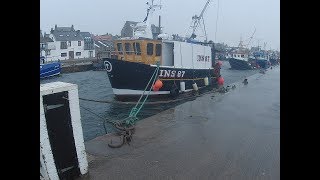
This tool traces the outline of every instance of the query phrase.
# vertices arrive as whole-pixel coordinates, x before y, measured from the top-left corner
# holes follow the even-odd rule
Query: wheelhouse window
[[[122,43],[117,43],[117,49],[119,53],[119,54],[123,54]]]
[[[140,43],[138,43],[134,42],[133,44],[133,48],[136,55],[141,55]]]
[[[132,50],[131,45],[130,43],[125,43],[125,50],[127,55],[128,53],[128,55],[132,54]]]
[[[156,56],[161,56],[161,52],[162,48],[161,44],[156,44]]]
[[[242,53],[241,57],[244,58],[244,55]]]
[[[148,43],[147,46],[147,55],[153,55],[153,45],[154,47],[153,43]]]

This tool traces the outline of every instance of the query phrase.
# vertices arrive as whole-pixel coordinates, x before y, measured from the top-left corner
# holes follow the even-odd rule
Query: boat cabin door
[[[162,47],[162,65],[165,66],[174,66],[174,43],[168,42],[163,42]]]

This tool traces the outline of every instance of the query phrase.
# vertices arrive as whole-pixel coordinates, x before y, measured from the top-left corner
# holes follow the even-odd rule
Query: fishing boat
[[[164,33],[160,33],[157,38],[153,38],[150,23],[153,13],[156,9],[162,5],[156,5],[152,2],[148,4],[147,15],[143,22],[137,23],[133,28],[133,37],[127,38],[122,38],[114,41],[115,55],[111,58],[103,58],[104,64],[114,93],[117,98],[123,98],[135,96],[141,96],[147,88],[150,97],[158,97],[165,96],[176,97],[180,94],[194,90],[200,89],[208,85],[216,85],[220,74],[220,63],[215,62],[213,54],[213,43],[202,42],[195,39],[196,35],[193,33],[190,37],[183,40],[175,40]],[[161,87],[153,88],[153,84],[148,84],[153,74],[158,68],[157,80],[161,81]],[[203,12],[200,16],[194,16],[192,20],[199,22],[202,17]],[[210,1],[205,6],[204,11]],[[159,19],[159,28],[160,26],[160,17]],[[152,88],[152,92],[148,90]]]
[[[273,51],[269,57],[269,60],[272,66],[273,65],[278,65],[280,60],[279,61],[279,56],[274,52]]]
[[[249,50],[243,47],[241,39],[237,49],[231,51],[230,55],[228,58],[229,63],[231,67],[231,69],[240,70],[250,70],[254,68],[253,65],[253,61],[251,60],[249,60]]]
[[[254,31],[250,38],[249,37],[249,42],[245,45],[243,45],[243,42],[241,37],[240,40],[238,47],[236,49],[232,50],[228,58],[229,63],[231,67],[231,69],[240,70],[250,70],[255,68],[255,60],[249,58],[250,52],[248,48],[247,48],[251,41],[256,31],[256,29],[254,29]]]
[[[271,64],[269,60],[269,57],[266,51],[259,49],[259,51],[253,52],[253,54],[255,58],[256,64],[259,65],[260,68],[268,69],[266,68],[270,67]]]
[[[48,62],[46,63],[44,59],[45,58],[40,58],[40,79],[46,78],[58,75],[61,73],[61,63],[59,62]]]

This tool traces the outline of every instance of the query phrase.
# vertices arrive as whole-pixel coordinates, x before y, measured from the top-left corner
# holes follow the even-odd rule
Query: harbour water
[[[107,133],[115,131],[110,124],[106,124],[106,130],[104,127],[104,120],[101,118],[106,118],[110,120],[120,120],[128,116],[131,109],[134,105],[130,104],[130,105],[107,103],[102,103],[80,100],[81,114],[81,118],[84,136],[84,140],[87,141]],[[60,76],[42,80],[41,79],[40,84],[58,81],[66,82],[76,84],[78,85],[79,95],[80,98],[110,101],[114,101],[114,97],[111,86],[105,71],[85,71],[81,72],[61,74]],[[225,86],[229,85],[259,72],[257,70],[231,70],[228,62],[224,60],[221,69],[221,74],[224,79]],[[145,105],[137,116],[140,120],[151,116],[182,103],[180,102],[176,103],[151,105]]]

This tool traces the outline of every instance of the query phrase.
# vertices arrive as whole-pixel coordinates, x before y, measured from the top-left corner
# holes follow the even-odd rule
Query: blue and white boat
[[[270,63],[268,55],[265,51],[259,50],[261,51],[257,51],[253,53],[253,54],[255,58],[256,64],[258,64],[260,68],[264,68],[265,69],[269,68],[271,63]]]
[[[40,79],[46,78],[58,75],[61,73],[61,63],[59,62],[55,62],[45,63],[43,58],[40,58]]]
[[[242,40],[240,40],[240,42],[237,48],[231,51],[229,55],[228,53],[228,60],[231,67],[231,69],[238,70],[249,70],[254,69],[253,62],[255,62],[250,59],[249,58],[249,51],[243,44]]]

